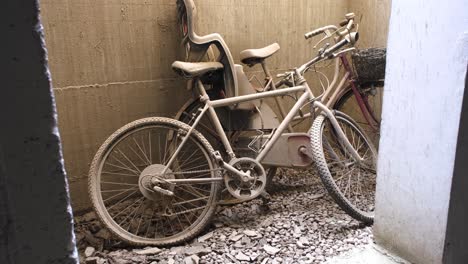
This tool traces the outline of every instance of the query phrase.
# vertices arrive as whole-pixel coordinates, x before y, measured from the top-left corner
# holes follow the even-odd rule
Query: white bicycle
[[[230,58],[221,56],[217,62],[174,62],[172,66],[175,71],[192,82],[191,88],[201,104],[189,125],[174,119],[162,117],[145,118],[129,123],[112,134],[99,149],[92,162],[89,177],[89,190],[91,199],[98,216],[112,233],[131,244],[164,246],[178,244],[190,240],[202,232],[211,221],[218,203],[221,190],[225,189],[234,197],[242,201],[254,199],[263,193],[267,183],[266,167],[308,168],[314,163],[326,188],[342,209],[356,219],[369,224],[373,222],[373,218],[377,152],[365,133],[354,120],[345,114],[331,109],[321,101],[322,95],[314,96],[303,74],[318,62],[335,58],[348,50],[342,50],[346,46],[352,45],[358,40],[358,33],[354,31],[354,15],[348,13],[346,25],[332,33],[336,38],[335,44],[321,49],[315,58],[295,69],[284,74],[281,78],[295,84],[290,87],[259,92],[255,93],[239,94],[238,90],[252,88],[246,77],[241,74],[235,77],[225,71]],[[254,155],[238,156],[216,109],[239,110],[246,113],[256,112],[252,121],[265,129],[262,108],[262,99],[298,94],[297,101],[273,129],[253,130],[254,134],[244,137],[245,145]],[[266,75],[271,78],[264,62],[280,48],[272,45],[265,48],[247,50],[240,55],[245,64],[263,64]],[[310,111],[315,118],[309,133],[287,132],[290,123],[300,117],[305,110]],[[208,139],[198,129],[207,115],[222,146],[215,150]],[[192,39],[200,47],[221,46],[224,42],[217,33]],[[307,33],[311,36],[325,33],[326,27]],[[243,118],[240,113],[236,118]]]

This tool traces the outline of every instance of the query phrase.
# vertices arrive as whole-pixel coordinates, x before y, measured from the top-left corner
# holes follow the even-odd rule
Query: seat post
[[[265,60],[262,60],[261,63],[262,68],[265,74],[267,82],[268,83],[271,81],[270,85],[272,89],[272,90],[276,90],[276,87],[270,72],[266,64]],[[286,116],[286,112],[278,97],[274,97],[274,99],[276,103],[282,119]],[[289,132],[293,132],[293,128],[292,127],[289,123],[287,128]]]
[[[205,102],[210,100],[209,96],[208,95],[200,78],[196,78],[195,80],[194,78],[195,83],[197,84],[198,90],[201,96],[200,99],[200,101],[204,103]]]
[[[201,95],[200,100],[202,103],[206,103],[205,108],[208,108],[210,118],[214,127],[224,146],[226,152],[230,157],[232,159],[236,158],[236,156],[225,133],[222,125],[217,114],[214,109],[210,104],[209,106],[210,100],[210,99],[206,91],[200,78],[196,78],[196,82],[200,93]]]
[[[265,60],[262,60],[261,63],[261,65],[267,79],[270,80],[272,79],[272,77],[266,64]],[[274,88],[276,88],[275,86]]]

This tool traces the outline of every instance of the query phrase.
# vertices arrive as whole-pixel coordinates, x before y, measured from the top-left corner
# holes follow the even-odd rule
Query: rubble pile
[[[270,201],[265,204],[259,199],[232,206],[220,206],[212,226],[204,233],[186,245],[167,248],[148,247],[144,248],[132,248],[121,242],[113,239],[111,235],[99,222],[93,212],[77,217],[75,225],[81,263],[123,263],[182,263],[187,264],[210,263],[321,263],[331,257],[358,247],[364,246],[372,242],[371,228],[361,224],[344,213],[327,194],[314,170],[301,171],[282,170],[275,179]]]

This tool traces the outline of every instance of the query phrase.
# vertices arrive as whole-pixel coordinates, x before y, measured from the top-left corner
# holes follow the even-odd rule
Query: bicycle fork
[[[314,101],[313,104],[314,108],[317,107],[322,110],[329,119],[335,131],[344,144],[344,146],[346,149],[357,162],[360,163],[365,160],[359,155],[359,154],[356,149],[352,146],[349,140],[344,133],[338,122],[335,117],[332,111],[319,101]]]

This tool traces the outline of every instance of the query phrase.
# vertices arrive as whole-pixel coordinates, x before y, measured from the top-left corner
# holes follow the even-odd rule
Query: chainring
[[[230,165],[239,170],[245,173],[250,174],[251,178],[247,180],[239,179],[241,178],[229,171],[225,173],[224,179],[225,185],[230,194],[236,198],[244,201],[253,199],[259,196],[264,190],[266,186],[267,180],[266,174],[264,169],[262,165],[255,160],[251,158],[244,157],[240,158],[231,160]]]

